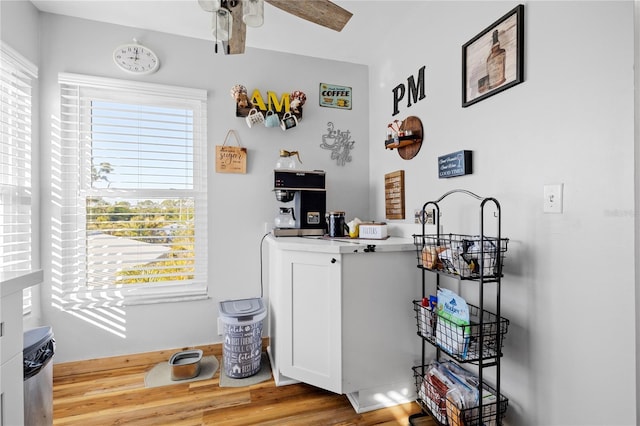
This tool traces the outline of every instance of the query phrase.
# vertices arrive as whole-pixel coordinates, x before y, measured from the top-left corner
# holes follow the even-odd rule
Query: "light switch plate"
[[[563,184],[550,184],[544,186],[544,213],[563,213]]]

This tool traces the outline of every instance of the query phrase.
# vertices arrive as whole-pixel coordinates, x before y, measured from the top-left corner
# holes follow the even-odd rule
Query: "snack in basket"
[[[479,420],[478,413],[478,378],[458,365],[450,361],[442,362],[435,361],[426,367],[425,374],[418,392],[418,397],[423,401],[437,421],[444,425],[459,426],[474,424]],[[483,409],[482,424],[494,426],[495,418],[491,416],[491,408],[488,404],[495,403],[496,399],[494,395],[483,389]]]
[[[446,247],[442,247],[430,245],[428,246],[424,246],[422,250],[422,259],[423,267],[430,269],[442,269],[442,263],[439,259],[438,254],[444,251]]]
[[[449,273],[465,277],[476,276],[483,272],[485,276],[495,275],[499,252],[494,242],[486,239],[482,242],[480,237],[470,237],[462,239],[449,239],[442,248],[438,247],[437,253],[438,257],[436,267],[436,269],[443,270]],[[425,255],[423,249],[423,260],[429,260]]]
[[[437,293],[438,318],[436,330],[436,343],[448,353],[466,358],[467,354],[470,330],[469,312],[469,308],[465,300],[460,296],[454,292],[444,288],[440,288]]]

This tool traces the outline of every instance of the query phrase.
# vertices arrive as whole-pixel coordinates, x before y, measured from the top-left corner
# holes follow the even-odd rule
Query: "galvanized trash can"
[[[261,368],[262,336],[263,321],[266,316],[266,309],[261,298],[245,299],[224,301],[219,303],[220,316],[224,327],[223,358],[223,368],[226,375],[231,378],[243,378],[251,376],[259,372]]]
[[[52,329],[49,325],[25,331],[23,335],[23,344],[24,410],[24,424],[31,426],[43,426],[52,425],[53,421],[53,365],[52,360],[55,350],[55,341]]]

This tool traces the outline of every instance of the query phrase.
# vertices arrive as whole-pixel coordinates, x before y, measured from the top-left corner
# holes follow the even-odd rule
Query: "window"
[[[206,297],[207,240],[206,235],[206,94],[204,90],[187,89],[66,74],[61,74],[61,137],[60,176],[63,205],[71,208],[61,208],[62,241],[71,241],[73,249],[62,255],[62,292],[81,306],[92,303],[109,304],[132,304]]]
[[[0,273],[17,272],[31,273],[33,268],[32,261],[33,242],[32,229],[32,127],[31,93],[33,80],[37,78],[37,68],[4,43],[0,41],[0,202]],[[23,305],[23,313],[29,313],[31,309],[31,288],[24,290]]]

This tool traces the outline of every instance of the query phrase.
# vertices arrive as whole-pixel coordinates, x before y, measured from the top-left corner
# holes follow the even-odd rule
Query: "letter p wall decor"
[[[406,95],[407,101],[407,107],[411,107],[413,102],[414,104],[425,98],[425,66],[419,68],[417,80],[412,76],[407,77],[407,85],[400,84],[393,88],[393,112],[392,116],[399,114],[399,105]]]

